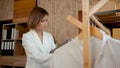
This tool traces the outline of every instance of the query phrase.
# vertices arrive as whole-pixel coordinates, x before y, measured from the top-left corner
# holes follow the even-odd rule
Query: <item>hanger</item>
[[[79,21],[71,16],[67,16],[67,20],[71,22],[69,23],[71,23],[80,29],[81,31],[78,36],[78,37],[80,40],[83,39],[83,31],[82,33],[83,27],[83,23]],[[98,28],[94,26],[90,26],[90,36],[92,36],[96,37],[100,39],[103,39],[103,35],[101,33],[99,28],[98,30]]]
[[[93,36],[94,36],[100,39],[103,39],[103,36],[101,32],[100,33],[100,29],[94,26],[90,26],[90,35]]]
[[[89,18],[93,19],[91,20],[94,21],[96,25],[98,25],[99,28],[103,30],[106,34],[110,35],[110,31],[102,24],[96,19],[94,15],[93,15]]]
[[[93,36],[100,39],[103,39],[103,35],[101,33],[99,28],[98,30],[98,28],[94,26],[90,26],[90,36]],[[78,36],[78,37],[81,41],[83,38],[83,32],[81,31]]]

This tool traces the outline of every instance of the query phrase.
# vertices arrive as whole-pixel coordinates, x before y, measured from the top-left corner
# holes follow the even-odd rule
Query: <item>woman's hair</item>
[[[38,7],[34,7],[31,12],[28,20],[28,26],[32,29],[33,29],[40,23],[40,19],[41,21],[45,15],[48,15],[48,13],[44,8]]]

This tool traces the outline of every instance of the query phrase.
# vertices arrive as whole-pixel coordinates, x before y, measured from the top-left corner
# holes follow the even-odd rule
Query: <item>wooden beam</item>
[[[104,24],[102,24],[93,16],[91,16],[91,18],[99,28],[100,28],[108,34],[110,34],[110,31],[106,29],[105,25],[104,27],[103,25]]]
[[[110,33],[98,20],[93,16],[92,15],[97,11],[109,1],[110,0],[102,0],[98,2],[94,7],[90,9],[89,14],[89,16],[96,24],[97,25],[104,31],[108,34]]]
[[[84,25],[83,29],[84,27],[83,32],[83,38],[84,44],[83,42],[84,47],[83,52],[84,50],[84,68],[91,68],[90,61],[90,35],[89,22],[89,0],[82,0],[82,12],[83,10],[82,15],[83,19],[82,17],[83,27]]]
[[[98,2],[94,7],[90,9],[89,13],[89,17],[92,15],[97,11],[110,0],[102,0]]]
[[[71,24],[72,22],[72,24],[80,29],[81,29],[81,31],[79,35],[78,36],[79,39],[82,40],[83,40],[83,32],[82,34],[83,28],[83,23],[79,21],[73,17],[72,16],[68,16],[67,18],[68,22],[69,20]],[[103,36],[95,26],[90,26],[90,35],[93,36],[98,37],[96,38],[102,39],[103,37]]]
[[[68,14],[67,19],[68,21],[79,28],[81,30],[83,30],[83,23],[80,21],[79,21],[71,16],[69,15]]]

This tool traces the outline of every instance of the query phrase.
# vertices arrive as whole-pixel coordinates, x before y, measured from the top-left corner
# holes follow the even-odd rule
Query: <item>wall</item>
[[[113,36],[112,34],[113,38],[118,39],[120,40],[120,28],[115,28],[117,29],[113,29]]]
[[[113,29],[113,37],[120,40],[120,28],[116,28],[118,29]],[[116,8],[119,9],[120,9],[120,0],[116,0]]]
[[[116,8],[119,9],[120,9],[120,0],[116,0]]]
[[[29,14],[32,8],[36,6],[36,1],[34,0],[14,0],[14,16],[15,20],[17,18],[27,17]]]
[[[13,19],[13,8],[14,0],[0,0],[0,21],[4,20],[8,20]]]
[[[13,22],[16,23],[27,22],[28,18],[29,15],[31,10],[32,10],[32,8],[36,6],[36,0],[14,0],[14,12],[13,10],[14,14],[14,18]]]
[[[116,8],[116,2],[114,1],[110,1],[106,3],[99,11],[99,12],[102,11],[106,11],[115,10]]]
[[[49,15],[49,23],[47,28],[45,29],[48,31],[52,33],[58,42],[59,43],[60,43],[68,39],[70,39],[74,37],[78,34],[78,28],[77,28],[72,25],[66,20],[66,16],[69,15],[71,15],[78,19],[78,10],[79,12],[82,8],[81,7],[81,0],[38,0],[38,6],[44,7],[49,13],[50,17]],[[115,0],[111,0],[113,1],[110,1],[106,4],[100,9],[99,8],[98,12],[103,11],[107,11],[116,9],[117,5],[116,7],[116,3]],[[90,8],[91,8],[99,1],[101,0],[90,0]]]
[[[65,41],[66,40],[70,39],[74,37],[78,34],[78,28],[77,28],[69,23],[66,19],[67,15],[71,15],[77,19],[78,19],[78,10],[81,10],[81,1],[79,0],[38,0],[38,6],[43,7],[49,12],[49,22],[47,27],[46,30],[53,34],[53,35],[59,44],[60,43],[61,43]]]

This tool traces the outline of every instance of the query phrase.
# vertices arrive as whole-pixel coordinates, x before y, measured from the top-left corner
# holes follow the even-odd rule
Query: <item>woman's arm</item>
[[[45,65],[49,65],[50,58],[51,54],[43,54],[41,50],[40,52],[40,48],[39,50],[36,46],[35,48],[36,45],[32,37],[32,36],[27,35],[23,35],[22,42],[22,44],[28,57],[31,57],[29,58],[33,59],[41,64]]]

